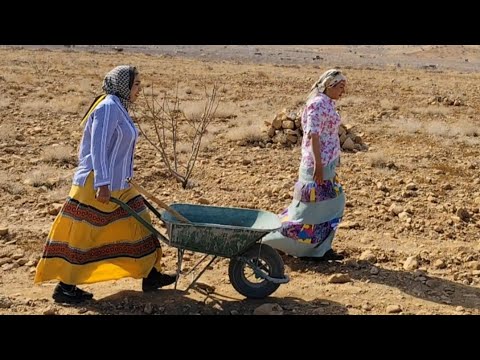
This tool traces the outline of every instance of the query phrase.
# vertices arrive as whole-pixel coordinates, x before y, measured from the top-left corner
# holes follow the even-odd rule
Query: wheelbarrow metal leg
[[[194,271],[195,271],[196,268],[209,256],[211,255],[209,254],[205,254],[193,268],[186,274],[187,276]]]
[[[196,277],[190,284],[186,289],[185,291],[187,291],[197,282],[200,277],[212,263],[216,260],[218,256],[215,255],[210,261]]]
[[[177,255],[177,263],[176,278],[174,288],[176,291],[178,281],[181,271],[181,270],[182,263],[184,252],[186,250],[178,248]]]

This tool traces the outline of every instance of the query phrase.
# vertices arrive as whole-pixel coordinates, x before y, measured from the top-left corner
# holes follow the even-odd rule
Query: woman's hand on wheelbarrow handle
[[[108,187],[108,185],[103,185],[98,188],[96,192],[96,200],[102,203],[107,203],[110,201],[111,193]]]

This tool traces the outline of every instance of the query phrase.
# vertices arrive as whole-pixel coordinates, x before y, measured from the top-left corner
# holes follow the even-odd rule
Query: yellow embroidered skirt
[[[130,277],[139,279],[147,276],[153,267],[160,271],[161,267],[160,262],[162,254],[159,241],[150,231],[115,203],[102,204],[96,200],[92,172],[88,177],[84,187],[73,185],[69,195],[62,209],[56,218],[49,233],[42,257],[37,266],[35,279],[35,283],[51,280],[58,280],[68,284],[77,285]],[[113,191],[111,195],[126,203],[147,221],[151,221],[149,214],[141,196],[138,192],[131,188],[125,190]]]

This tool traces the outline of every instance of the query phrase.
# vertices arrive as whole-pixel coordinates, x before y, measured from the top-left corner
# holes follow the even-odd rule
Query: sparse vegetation
[[[164,164],[175,179],[181,183],[183,188],[186,188],[195,165],[202,143],[202,139],[207,132],[207,128],[214,118],[219,102],[217,98],[218,87],[214,85],[210,93],[205,89],[205,102],[201,112],[194,106],[188,115],[181,106],[178,94],[178,83],[174,97],[170,99],[167,93],[163,93],[163,97],[160,102],[154,95],[147,96],[144,91],[145,101],[145,107],[141,110],[141,116],[147,123],[151,122],[155,130],[155,134],[156,138],[147,134],[139,123],[140,130],[147,140],[157,151],[160,155]],[[178,147],[180,141],[186,142],[191,144],[190,156],[186,159],[181,158],[178,154],[185,152],[185,146]]]
[[[231,128],[225,136],[227,140],[234,141],[238,141],[244,145],[251,144],[265,139],[265,135],[262,131],[260,127],[256,126],[251,126],[251,123],[250,126],[243,126]]]
[[[6,142],[10,141],[11,143],[15,139],[16,131],[13,125],[9,124],[0,124],[0,142]]]
[[[383,168],[387,166],[388,158],[383,152],[379,151],[377,152],[368,153],[367,155],[369,163],[372,167]]]
[[[452,137],[456,135],[455,131],[452,131],[452,128],[445,123],[438,121],[433,121],[431,122],[426,124],[425,127],[425,131],[427,134],[444,137]]]
[[[61,146],[52,146],[48,147],[44,150],[42,154],[42,158],[45,162],[54,163],[61,165],[66,164],[71,164],[76,165],[76,155],[73,148],[69,146],[65,146],[59,145]]]
[[[423,127],[422,123],[418,120],[414,119],[407,118],[409,119],[396,119],[391,121],[391,124],[393,128],[392,131],[393,134],[398,132],[399,131],[404,132],[410,134],[420,133],[422,131]]]
[[[54,174],[54,169],[48,166],[40,166],[29,171],[26,175],[23,182],[24,185],[35,187],[45,187],[48,189],[54,188],[54,181],[52,181],[52,174]]]
[[[300,146],[287,148],[258,141],[278,112],[293,105],[296,98],[302,104],[310,86],[327,67],[337,65],[348,70],[347,92],[337,105],[343,122],[355,125],[355,133],[368,145],[367,149],[342,152],[338,176],[346,195],[347,206],[333,245],[336,251],[344,252],[346,260],[317,265],[282,255],[291,282],[282,286],[274,299],[286,314],[387,314],[391,311],[403,314],[480,314],[480,288],[478,239],[480,227],[480,143],[478,114],[480,109],[478,64],[480,60],[480,46],[384,46],[380,57],[377,46],[260,46],[254,61],[185,58],[169,50],[160,55],[152,51],[151,56],[125,51],[118,53],[107,46],[81,49],[42,51],[0,46],[0,186],[0,248],[26,252],[23,257],[0,254],[0,301],[7,297],[14,303],[8,308],[0,306],[0,314],[41,314],[48,310],[63,314],[91,313],[214,314],[252,314],[259,304],[240,299],[225,277],[229,259],[219,260],[201,276],[201,283],[211,286],[228,301],[212,302],[194,286],[186,297],[170,289],[158,297],[127,296],[129,287],[139,285],[136,280],[114,281],[88,285],[86,289],[116,305],[105,307],[105,301],[91,302],[85,307],[53,305],[51,298],[52,284],[32,287],[32,274],[51,225],[70,188],[75,165],[66,163],[69,151],[74,159],[82,133],[77,123],[94,96],[100,93],[103,75],[114,66],[125,63],[138,66],[147,95],[151,89],[160,106],[165,92],[169,93],[169,110],[175,110],[175,83],[180,80],[189,84],[179,90],[180,111],[193,120],[200,118],[203,112],[203,83],[209,90],[216,81],[229,91],[218,90],[221,102],[198,146],[198,157],[185,191],[174,181],[158,150],[141,134],[135,154],[135,179],[168,203],[184,203],[259,209],[278,214],[291,203],[300,157]],[[177,111],[179,138],[176,146],[179,173],[190,158],[195,130]],[[189,252],[177,288],[186,289],[191,276],[184,276],[203,255]],[[176,268],[176,248],[164,245],[162,261],[167,272]],[[135,111],[136,119],[158,147],[154,122]],[[328,284],[334,273],[347,274],[354,286]],[[53,144],[72,148],[61,155],[50,153]],[[213,47],[215,53],[235,51],[243,46]],[[174,167],[175,158],[170,147],[166,152],[168,161]],[[163,232],[161,221],[152,216],[153,224]],[[420,66],[438,63],[436,70],[426,70]],[[73,112],[77,102],[82,104],[81,111]],[[213,48],[206,45],[201,48],[206,53]],[[49,69],[47,74],[39,68],[47,65]],[[328,286],[328,297],[320,296]],[[258,146],[241,146],[250,141]],[[137,108],[143,107],[141,96]]]

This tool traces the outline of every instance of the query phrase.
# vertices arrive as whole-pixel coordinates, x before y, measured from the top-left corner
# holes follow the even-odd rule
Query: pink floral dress
[[[302,126],[304,130],[304,134],[302,144],[302,153],[301,166],[308,168],[313,168],[315,164],[311,146],[311,140],[308,134],[316,134],[320,135],[322,165],[325,166],[340,156],[340,143],[338,133],[341,120],[339,115],[336,110],[334,101],[325,94],[321,93],[308,102],[302,115]]]

